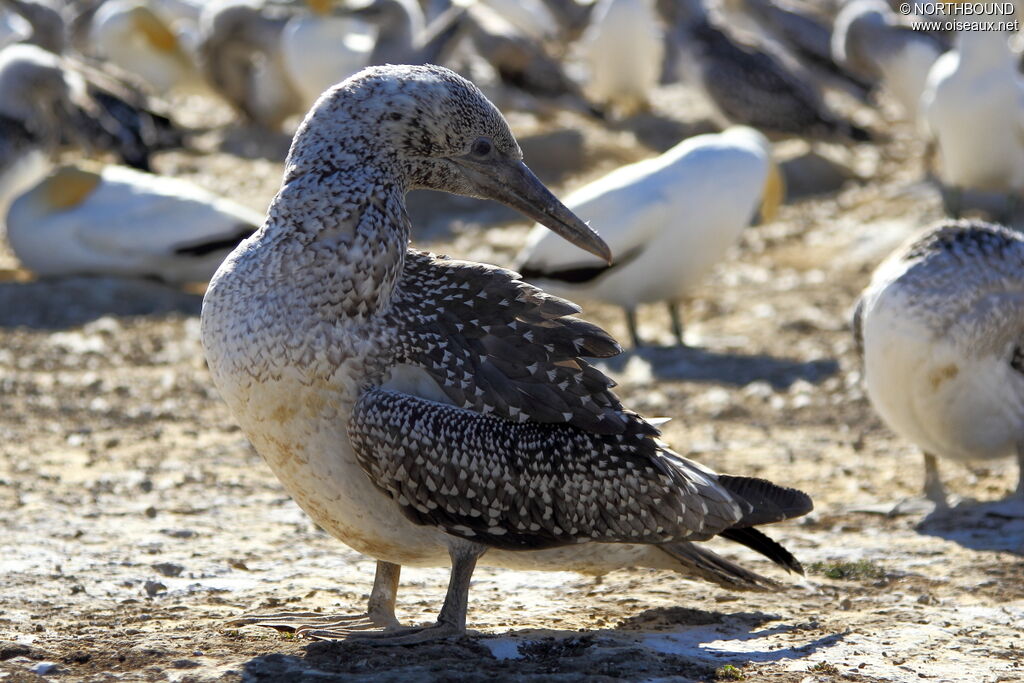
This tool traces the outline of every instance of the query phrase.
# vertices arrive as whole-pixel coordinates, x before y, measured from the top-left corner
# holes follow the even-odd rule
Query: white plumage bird
[[[204,85],[194,53],[187,48],[170,23],[146,3],[136,0],[115,0],[102,5],[94,17],[90,34],[95,49],[118,67],[143,79],[155,92],[163,93],[176,88],[185,91],[203,90]]]
[[[946,495],[937,470],[937,456],[961,461],[1017,456],[1024,474],[1024,242],[1019,233],[986,222],[944,222],[907,243],[879,266],[858,302],[853,319],[854,334],[862,354],[867,393],[876,411],[893,430],[921,447],[925,457],[925,494],[938,505],[946,505]],[[1024,495],[1024,475],[1016,493]]]
[[[663,29],[651,0],[601,0],[582,39],[584,53],[589,72],[586,90],[588,97],[595,102],[609,105],[626,116],[648,107],[649,94],[658,86],[664,55],[664,42]]]
[[[834,60],[857,76],[870,82],[878,81],[883,89],[899,103],[907,119],[914,122],[918,122],[920,102],[930,70],[945,49],[937,39],[908,25],[882,0],[856,0],[844,6],[834,20],[831,47]]]
[[[937,146],[941,167],[939,177],[949,191],[948,205],[955,217],[960,214],[962,191],[1007,192],[1011,213],[1017,195],[1024,187],[1024,82],[1017,70],[1016,59],[1011,50],[1006,32],[963,31],[957,34],[955,48],[940,57],[930,71],[921,104],[924,121]]]
[[[617,259],[610,266],[566,243],[548,238],[541,227],[535,228],[518,260],[522,276],[558,296],[606,301],[624,308],[634,345],[639,345],[635,319],[636,306],[646,303],[667,302],[676,338],[683,344],[679,307],[715,263],[722,259],[761,206],[762,217],[770,221],[784,194],[782,179],[772,159],[770,146],[765,136],[748,127],[733,127],[720,134],[701,135],[685,140],[662,155],[617,169],[571,194],[565,202],[575,213],[588,220],[607,242]]]
[[[282,32],[280,49],[286,73],[303,98],[303,110],[312,105],[326,89],[355,73],[366,66],[374,44],[374,36],[368,24],[350,17],[321,15],[314,12],[292,18]]]
[[[12,250],[25,268],[41,276],[62,276],[83,274],[152,277],[171,283],[207,282],[226,255],[261,224],[263,215],[211,193],[187,181],[145,173],[120,166],[105,166],[100,173],[80,166],[62,166],[13,202],[7,216],[7,237]]]

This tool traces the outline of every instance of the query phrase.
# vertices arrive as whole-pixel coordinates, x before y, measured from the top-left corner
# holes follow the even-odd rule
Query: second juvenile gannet
[[[979,221],[946,221],[935,226],[909,241],[879,266],[857,304],[852,327],[863,359],[865,384],[872,404],[892,430],[921,447],[925,462],[924,492],[937,505],[946,506],[946,494],[938,473],[937,457],[963,461],[1016,456],[1022,469],[1016,495],[1024,497],[1024,239],[1015,231]]]

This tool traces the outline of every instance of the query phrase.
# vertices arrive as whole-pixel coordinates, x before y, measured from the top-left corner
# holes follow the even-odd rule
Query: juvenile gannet
[[[210,86],[247,121],[275,131],[288,119],[305,111],[305,100],[287,71],[281,51],[281,36],[291,16],[287,14],[273,14],[252,2],[213,2],[205,8],[200,18],[199,64]]]
[[[0,8],[6,8],[24,19],[28,24],[30,28],[29,34],[24,37],[23,41],[40,47],[48,51],[59,54],[63,52],[67,44],[66,26],[62,16],[56,9],[47,5],[29,0],[0,0]]]
[[[489,198],[508,204],[606,261],[612,257],[606,244],[547,190],[522,162],[522,154],[503,117],[473,84],[437,66],[387,66],[366,69],[324,94],[299,128],[287,161],[284,181],[262,228],[229,256],[212,281],[204,301],[201,334],[212,376],[234,417],[296,501],[326,532],[379,561],[367,615],[330,621],[277,615],[248,619],[324,636],[345,636],[360,628],[388,627],[390,642],[410,642],[464,631],[470,578],[478,560],[510,567],[604,572],[632,565],[660,566],[739,587],[765,586],[765,580],[692,543],[718,534],[749,546],[791,569],[800,569],[795,558],[752,526],[804,514],[812,507],[807,495],[760,480],[719,475],[668,450],[647,421],[624,408],[609,390],[612,382],[579,356],[613,356],[620,347],[599,328],[572,316],[579,308],[538,290],[497,266],[451,260],[407,248],[410,226],[404,198],[409,189],[424,188]],[[424,629],[399,629],[393,608],[400,565],[445,565],[451,558],[451,583],[437,623]]]
[[[771,53],[737,42],[724,31],[710,22],[702,8],[698,5],[691,10],[685,11],[676,29],[680,34],[679,44],[681,52],[680,67],[689,82],[700,90],[723,118],[730,122],[754,127],[764,132],[818,139],[841,139],[864,141],[871,139],[867,131],[842,118],[828,108],[820,93],[810,81],[799,76],[782,61]]]
[[[921,108],[925,124],[937,147],[940,164],[939,177],[948,190],[948,205],[954,217],[959,217],[962,190],[975,190],[1007,193],[1009,211],[1011,215],[1024,185],[1024,80],[1017,70],[1016,59],[1009,46],[1007,33],[995,31],[961,31],[956,36],[954,49],[941,56],[931,67],[921,101]]]
[[[37,182],[50,169],[50,159],[60,150],[62,134],[70,128],[69,123],[77,116],[73,102],[73,90],[84,91],[84,84],[79,80],[67,78],[57,57],[34,46],[24,45],[12,45],[0,51],[0,220],[5,216],[11,201],[23,191]]]
[[[979,221],[945,221],[912,239],[879,266],[855,307],[853,327],[864,364],[865,383],[872,405],[893,431],[921,447],[925,463],[925,496],[942,506],[947,502],[937,466],[936,457],[964,460],[1000,458],[1016,454],[1022,474],[1016,495],[1024,495],[1024,239],[1015,231]]]
[[[800,66],[807,68],[812,75],[825,78],[827,83],[843,87],[849,93],[861,99],[865,98],[870,87],[870,82],[854,76],[834,60],[831,51],[832,28],[819,13],[804,3],[796,3],[774,0],[717,0],[713,3],[727,18],[726,22],[731,28],[736,27],[752,35],[761,36],[797,61]]]
[[[7,241],[22,266],[40,276],[114,275],[156,278],[174,284],[208,281],[226,256],[262,222],[262,215],[183,180],[146,173],[120,166],[106,166],[98,172],[81,166],[62,166],[13,202],[7,215]]]
[[[548,233],[541,225],[535,226],[515,268],[529,281],[558,296],[605,301],[624,308],[633,345],[640,346],[635,317],[638,304],[664,302],[669,306],[675,338],[684,343],[679,306],[737,240],[760,206],[763,219],[770,220],[783,197],[781,176],[773,162],[769,142],[754,129],[735,126],[722,133],[691,137],[658,157],[624,166],[570,194],[565,203],[575,213],[588,220],[607,242],[617,258],[609,266]]]
[[[522,34],[499,14],[487,6],[478,3],[469,6],[467,10],[467,30],[477,53],[493,67],[504,84],[541,101],[529,108],[536,112],[548,100],[560,106],[593,116],[600,114],[584,97],[579,86],[565,71],[559,61],[551,57],[538,42]]]
[[[835,18],[831,49],[835,60],[868,82],[876,82],[899,103],[907,119],[915,123],[919,122],[919,106],[929,71],[944,50],[944,46],[935,38],[926,32],[915,30],[901,20],[883,0],[856,0],[844,6]]]
[[[588,69],[588,76],[585,89],[590,99],[599,104],[608,105],[624,115],[630,115],[648,107],[650,94],[657,87],[661,74],[664,56],[664,31],[653,4],[653,0],[599,0],[592,16],[592,21],[582,37],[582,50]]]

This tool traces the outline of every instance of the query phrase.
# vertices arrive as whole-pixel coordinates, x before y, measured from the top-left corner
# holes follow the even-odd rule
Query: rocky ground
[[[626,404],[650,416],[670,416],[664,436],[678,451],[718,470],[760,476],[803,489],[815,497],[815,513],[771,531],[806,564],[807,577],[786,577],[746,550],[715,543],[722,552],[780,580],[786,587],[774,593],[737,594],[660,571],[625,569],[597,580],[577,575],[478,569],[472,589],[468,637],[409,647],[374,647],[353,642],[313,642],[251,627],[229,627],[226,620],[251,610],[306,609],[351,613],[361,610],[373,579],[373,563],[320,532],[294,505],[236,428],[210,383],[198,339],[200,295],[146,282],[93,278],[36,282],[5,253],[0,259],[0,539],[0,676],[10,680],[480,680],[581,680],[950,681],[1024,681],[1024,505],[1001,502],[1016,481],[1013,462],[996,462],[970,468],[943,463],[948,488],[971,502],[943,516],[894,505],[919,493],[923,470],[917,450],[885,429],[865,399],[847,320],[849,309],[875,264],[910,232],[942,216],[939,193],[922,179],[921,146],[904,127],[878,122],[890,138],[882,149],[818,148],[851,176],[836,193],[807,194],[843,180],[831,165],[788,164],[793,197],[775,223],[751,228],[733,255],[719,267],[687,310],[689,348],[656,347],[627,352],[605,364]],[[652,114],[607,130],[570,116],[542,123],[512,116],[528,158],[561,193],[617,165],[664,149],[682,134],[708,128],[699,110],[670,92]],[[172,153],[158,158],[159,170],[199,181],[262,210],[277,188],[286,140],[219,128],[198,141],[207,154]],[[528,229],[500,207],[424,194],[410,199],[418,244],[457,255],[508,265]],[[401,620],[426,623],[437,613],[447,582],[447,569],[405,569],[397,607]],[[586,302],[586,315],[623,339],[626,326],[614,308]],[[654,307],[641,315],[643,335],[667,344],[667,314]],[[784,143],[779,158],[805,155],[800,143]]]

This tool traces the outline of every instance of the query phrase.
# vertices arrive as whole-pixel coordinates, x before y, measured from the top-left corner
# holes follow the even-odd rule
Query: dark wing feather
[[[483,264],[455,261],[410,249],[388,318],[388,326],[397,330],[392,361],[422,367],[431,375],[453,404],[484,414],[493,414],[516,422],[567,423],[595,433],[614,434],[634,429],[652,436],[659,432],[638,417],[627,417],[617,397],[609,390],[615,383],[580,357],[608,357],[621,352],[617,343],[599,327],[570,315],[579,311],[578,307],[521,281],[514,272]]]
[[[621,434],[595,434],[572,426],[530,423],[521,424],[432,401],[381,389],[364,391],[355,407],[347,429],[357,457],[372,482],[393,498],[414,523],[436,526],[450,534],[506,549],[536,549],[590,541],[662,543],[706,539],[736,524],[743,516],[742,506],[709,473],[659,447],[642,429],[643,421],[633,420]]]

